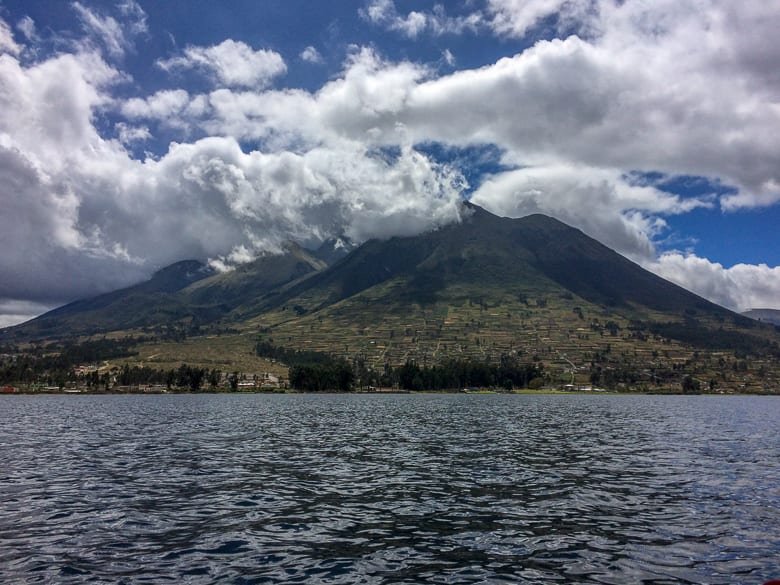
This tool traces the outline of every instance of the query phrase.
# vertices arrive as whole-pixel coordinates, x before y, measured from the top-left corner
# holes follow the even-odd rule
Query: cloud
[[[123,115],[131,119],[143,118],[165,120],[183,114],[190,102],[190,97],[188,91],[181,89],[175,90],[162,90],[146,98],[132,98],[125,101],[121,106],[121,111]]]
[[[476,12],[461,16],[449,16],[442,5],[436,4],[432,11],[412,11],[405,15],[399,14],[393,0],[371,0],[365,7],[360,9],[359,13],[363,19],[375,25],[384,27],[390,30],[398,32],[409,38],[415,38],[424,32],[439,36],[446,34],[461,34],[467,31],[476,32],[483,24],[482,13]]]
[[[117,4],[118,9],[125,19],[123,24],[128,30],[130,34],[134,36],[144,34],[148,32],[147,15],[136,0],[123,0]]]
[[[21,47],[16,42],[13,37],[13,34],[10,28],[4,20],[0,19],[0,53],[9,53],[13,55],[18,55],[21,51]]]
[[[14,325],[27,321],[55,307],[54,305],[37,303],[23,300],[5,299],[0,298],[0,328],[8,327]]]
[[[314,94],[300,90],[285,90],[258,92],[219,89],[204,96],[206,104],[198,122],[207,133],[233,136],[240,139],[270,141],[267,147],[273,149],[311,147],[324,142],[332,144],[357,141],[369,148],[384,144],[397,144],[404,132],[400,117],[404,115],[408,99],[418,83],[432,74],[428,69],[408,62],[394,64],[386,62],[372,49],[356,48],[349,56],[343,75],[324,86]]]
[[[307,46],[300,54],[300,57],[303,61],[314,64],[320,64],[324,62],[323,57],[315,47],[311,46]]]
[[[587,16],[593,10],[597,2],[593,0],[488,0],[487,7],[490,27],[497,35],[522,38],[546,19],[554,18],[558,31],[563,31],[568,28],[583,29],[587,23]]]
[[[718,263],[699,257],[694,254],[684,254],[677,252],[664,253],[656,262],[647,263],[645,267],[681,286],[715,302],[737,311],[743,311],[753,308],[780,308],[778,301],[780,289],[780,267],[770,267],[765,264],[754,265],[740,264],[727,268]]]
[[[217,45],[206,47],[191,46],[186,48],[183,55],[156,62],[159,67],[167,71],[193,69],[202,70],[213,76],[216,82],[227,87],[264,88],[276,77],[285,73],[287,69],[284,61],[280,54],[274,51],[262,49],[254,50],[245,43],[228,39]]]
[[[145,126],[133,126],[120,121],[115,127],[120,142],[126,145],[138,142],[142,142],[152,138],[149,128]]]
[[[0,174],[4,187],[0,194],[0,203],[4,211],[0,223],[0,248],[5,251],[0,258],[0,273],[4,274],[0,286],[0,298],[21,299],[49,304],[127,284],[142,276],[144,271],[133,265],[120,243],[107,240],[97,225],[83,225],[81,215],[82,202],[67,181],[44,173],[35,161],[5,144],[0,150]]]
[[[463,180],[458,170],[438,164],[408,146],[391,158],[380,156],[360,142],[342,141],[297,152],[282,150],[275,152],[244,151],[234,137],[211,137],[191,143],[175,143],[157,159],[134,160],[122,144],[148,138],[148,128],[123,122],[115,126],[120,140],[102,137],[94,125],[95,112],[117,104],[130,119],[152,119],[190,115],[195,98],[182,91],[159,92],[151,97],[119,103],[112,99],[112,88],[123,76],[94,52],[58,56],[26,68],[14,58],[0,58],[0,86],[9,89],[0,94],[0,188],[0,250],[1,298],[53,303],[126,286],[158,268],[184,258],[245,260],[262,251],[277,249],[288,239],[311,244],[344,234],[354,240],[416,233],[457,219]]]
[[[361,17],[372,24],[401,34],[409,38],[415,38],[425,33],[437,36],[447,34],[458,35],[467,32],[475,33],[487,30],[500,37],[523,38],[538,27],[548,23],[558,33],[578,32],[592,34],[598,11],[598,0],[487,0],[484,10],[475,10],[463,15],[449,16],[442,4],[436,4],[431,11],[411,11],[405,15],[399,13],[393,0],[370,0],[359,12]]]
[[[737,188],[738,194],[722,199],[725,207],[768,205],[780,200],[780,167],[775,153],[780,152],[780,115],[771,78],[763,79],[758,72],[734,70],[727,81],[722,75],[720,60],[700,62],[704,58],[684,35],[674,39],[671,49],[648,40],[640,30],[632,39],[635,45],[619,39],[593,43],[574,37],[563,40],[541,41],[524,52],[479,69],[458,71],[438,78],[427,68],[407,62],[387,63],[372,50],[359,50],[351,57],[342,76],[326,84],[315,94],[291,90],[258,93],[219,91],[207,96],[213,110],[202,123],[207,132],[225,133],[246,139],[287,138],[290,143],[317,143],[325,137],[357,140],[376,145],[398,143],[400,127],[411,142],[435,141],[455,145],[494,144],[505,150],[511,163],[529,167],[563,163],[598,168],[650,171],[710,177]]]
[[[680,73],[664,75],[666,68],[643,65],[639,55],[617,54],[573,37],[563,41],[541,42],[524,53],[479,70],[458,72],[411,88],[406,110],[398,119],[417,135],[452,143],[494,143],[506,149],[519,164],[536,165],[557,161],[576,162],[596,167],[657,170],[671,174],[690,174],[721,178],[747,192],[764,194],[766,203],[780,196],[770,188],[778,175],[775,156],[780,139],[767,130],[780,127],[780,119],[770,103],[758,103],[753,93],[736,84],[726,87],[715,70],[708,81],[692,85],[671,83],[670,79],[681,79]]]
[[[589,35],[539,42],[520,53],[482,67],[445,74],[415,62],[386,60],[377,50],[355,47],[340,72],[316,91],[267,88],[286,68],[280,55],[228,40],[212,47],[190,47],[161,65],[169,70],[202,69],[220,86],[203,94],[174,87],[143,96],[120,99],[117,84],[126,76],[89,45],[35,62],[20,62],[13,52],[0,55],[0,201],[0,298],[52,303],[130,284],[171,262],[188,257],[238,263],[291,238],[303,243],[344,235],[354,240],[412,234],[458,219],[458,200],[467,186],[459,169],[422,153],[420,144],[440,143],[451,149],[490,145],[502,153],[501,168],[475,186],[474,201],[498,213],[514,216],[539,211],[561,218],[656,271],[732,307],[780,299],[774,267],[722,268],[692,256],[656,255],[655,240],[664,233],[666,217],[718,204],[727,209],[769,204],[780,199],[780,109],[780,80],[771,62],[779,53],[772,39],[779,17],[753,1],[733,10],[725,2],[627,1],[619,4],[602,2],[586,15]],[[690,198],[669,195],[650,182],[639,183],[633,171],[699,175],[734,187],[734,195]],[[148,138],[161,126],[172,129],[178,140],[152,157],[137,159],[125,146]],[[366,19],[400,18],[391,2],[371,2],[365,9]],[[426,31],[435,32],[429,17],[437,11],[423,13]],[[732,284],[752,293],[729,293]]]
[[[384,128],[390,130],[399,122],[423,139],[460,143],[479,142],[500,144],[523,165],[546,164],[551,161],[579,162],[598,167],[647,170],[718,177],[739,188],[737,193],[722,198],[724,209],[768,205],[780,202],[780,181],[777,158],[780,121],[780,73],[772,64],[780,61],[780,51],[771,31],[780,27],[780,14],[763,2],[753,1],[737,5],[720,0],[639,2],[535,0],[530,1],[494,0],[488,6],[495,32],[520,36],[549,16],[575,30],[587,30],[587,35],[539,42],[522,53],[478,70],[460,72],[408,88],[407,111],[387,116]],[[371,2],[363,16],[373,22],[390,22],[395,14],[392,2]]]
[[[34,20],[30,16],[25,16],[17,22],[16,27],[25,37],[29,42],[37,42],[39,38]],[[2,36],[1,32],[0,36]]]
[[[312,149],[302,154],[287,152],[274,153],[244,152],[234,139],[212,137],[190,144],[175,145],[159,162],[146,161],[144,174],[152,178],[163,199],[167,201],[174,194],[186,192],[186,200],[178,195],[177,216],[184,212],[184,222],[211,226],[201,244],[201,254],[214,255],[230,241],[256,251],[276,247],[289,238],[304,242],[315,242],[343,234],[358,242],[368,238],[411,234],[457,219],[461,177],[455,170],[433,163],[412,149],[404,149],[394,161],[388,161],[364,151],[360,145]],[[211,243],[215,233],[224,235],[224,243]]]
[[[712,206],[710,198],[694,198],[684,199],[649,186],[637,185],[618,170],[565,165],[554,165],[541,167],[529,167],[502,173],[486,180],[472,196],[472,201],[499,215],[513,217],[521,217],[534,213],[542,213],[553,216],[580,229],[608,246],[637,261],[646,261],[656,257],[653,238],[664,231],[666,224],[659,216],[685,213],[697,208]]]
[[[90,197],[106,199],[116,192],[115,186],[103,194],[90,190],[93,175],[113,172],[117,161],[128,161],[126,152],[119,144],[102,138],[93,125],[93,112],[111,103],[106,91],[121,75],[94,53],[60,55],[29,67],[23,67],[16,59],[0,57],[0,86],[7,89],[0,94],[0,206],[0,247],[4,252],[0,256],[0,297],[48,303],[130,282],[144,274],[129,257],[122,242],[109,239],[99,224],[84,222],[84,205]]]
[[[135,0],[127,0],[117,5],[123,19],[119,20],[109,15],[102,14],[85,6],[80,2],[76,1],[71,4],[85,31],[101,42],[110,56],[116,58],[122,58],[126,52],[134,48],[134,38],[139,35],[148,32],[145,13]]]
[[[5,88],[0,94],[0,134],[4,148],[18,151],[35,162],[34,166],[49,175],[66,172],[71,168],[79,168],[94,157],[99,159],[105,152],[106,144],[93,124],[94,113],[114,102],[107,90],[121,79],[122,75],[94,52],[59,55],[28,67],[22,66],[18,60],[9,56],[0,56],[0,87]]]

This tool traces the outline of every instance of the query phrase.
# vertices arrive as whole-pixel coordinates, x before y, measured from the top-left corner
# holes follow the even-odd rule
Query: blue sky
[[[308,245],[342,234],[357,240],[412,234],[459,219],[459,199],[470,198],[497,214],[515,216],[544,212],[575,226],[655,272],[730,308],[780,307],[780,134],[779,10],[758,0],[735,4],[726,0],[471,0],[445,3],[381,0],[327,3],[297,0],[249,1],[0,1],[0,126],[0,325],[17,322],[65,301],[133,283],[172,261],[193,257],[225,269],[280,247],[289,238]]]

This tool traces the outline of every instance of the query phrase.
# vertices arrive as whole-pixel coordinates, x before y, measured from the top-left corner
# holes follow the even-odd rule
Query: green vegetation
[[[256,351],[259,356],[281,361],[289,366],[289,378],[291,387],[297,390],[313,392],[335,391],[348,392],[353,390],[355,376],[351,366],[346,360],[337,358],[323,352],[291,350],[273,345],[273,340],[260,338],[256,345]]]
[[[780,338],[776,328],[732,313],[646,271],[577,230],[540,214],[520,219],[500,218],[467,204],[463,222],[413,237],[367,242],[326,269],[321,259],[291,244],[280,256],[265,256],[225,274],[211,274],[199,263],[185,263],[163,270],[147,283],[70,305],[5,333],[5,339],[21,340],[103,330],[116,337],[145,336],[126,356],[112,357],[113,365],[171,371],[185,364],[202,369],[253,374],[266,373],[294,379],[294,387],[313,389],[401,385],[396,372],[407,366],[404,385],[430,388],[476,386],[552,387],[591,385],[620,391],[628,388],[651,391],[757,391],[780,388]],[[500,368],[506,356],[540,369],[541,374],[530,380],[494,372],[474,383],[469,376],[453,373],[464,364],[484,364],[486,368]],[[268,341],[266,346],[257,343],[258,334]]]
[[[780,346],[777,341],[772,341],[749,334],[742,331],[725,329],[721,327],[715,328],[705,327],[691,317],[682,322],[668,322],[664,323],[654,322],[636,324],[634,329],[643,329],[667,338],[674,339],[695,347],[714,350],[731,350],[743,354],[771,355],[775,357],[780,357]]]
[[[192,367],[183,363],[179,368],[166,371],[153,369],[145,367],[131,367],[127,365],[123,366],[116,377],[118,386],[163,385],[168,389],[183,389],[193,392],[197,392],[207,387],[212,390],[218,388],[223,374],[217,369],[208,370],[204,368]]]
[[[326,364],[333,361],[333,357],[328,354],[321,352],[306,350],[299,350],[289,349],[274,345],[273,339],[269,339],[259,338],[255,346],[255,350],[258,356],[280,361],[290,366]]]
[[[543,378],[543,366],[537,363],[521,364],[512,356],[502,356],[498,365],[460,360],[451,360],[439,365],[428,367],[422,367],[410,361],[396,370],[389,373],[390,379],[397,380],[400,387],[407,390],[443,390],[461,388],[491,388],[500,387],[506,390],[517,388],[528,388],[530,383]]]
[[[45,346],[35,346],[28,351],[21,352],[15,347],[7,347],[3,358],[0,362],[0,384],[16,382],[29,383],[39,382],[49,385],[61,386],[68,382],[76,381],[77,376],[72,369],[81,364],[131,356],[135,354],[133,347],[145,340],[129,337],[120,339],[101,339],[82,342],[68,342],[64,344],[49,344]]]
[[[449,360],[439,365],[420,366],[411,361],[396,369],[386,363],[380,373],[368,368],[364,360],[356,358],[351,365],[347,361],[321,352],[292,350],[274,345],[273,340],[261,338],[255,347],[259,355],[283,361],[290,366],[290,384],[295,389],[314,392],[333,390],[346,392],[352,390],[356,382],[361,388],[379,386],[418,391],[425,390],[447,390],[472,387],[484,388],[499,387],[509,390],[516,388],[527,388],[531,382],[542,379],[544,366],[539,363],[522,364],[515,356],[503,355],[497,364],[464,360]]]
[[[266,372],[283,377],[287,377],[287,367],[274,360],[257,356],[255,348],[256,334],[229,334],[219,335],[210,333],[196,337],[188,337],[180,342],[157,340],[151,340],[136,347],[138,355],[118,360],[117,364],[141,365],[164,370],[174,369],[184,364],[210,369],[216,368],[228,372],[242,372],[250,375],[262,372]]]
[[[143,338],[126,337],[119,339],[101,339],[33,347],[23,351],[14,346],[5,345],[0,362],[0,384],[20,383],[29,386],[42,386],[52,388],[80,386],[93,391],[106,391],[116,388],[156,385],[172,389],[185,389],[196,392],[206,388],[216,389],[222,381],[222,372],[217,369],[200,368],[182,364],[175,368],[163,369],[129,364],[99,367],[101,363],[106,364],[111,360],[131,358],[139,353],[133,348],[147,340]]]
[[[333,391],[348,392],[353,391],[354,375],[350,366],[346,361],[335,359],[329,362],[307,365],[302,364],[291,366],[289,374],[290,384],[293,389],[309,392],[318,392]]]

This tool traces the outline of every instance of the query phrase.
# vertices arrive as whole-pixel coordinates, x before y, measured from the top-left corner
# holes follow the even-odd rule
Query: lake
[[[391,395],[164,395],[156,396],[0,396],[0,583],[705,583],[761,583],[780,574],[780,398],[739,396]]]

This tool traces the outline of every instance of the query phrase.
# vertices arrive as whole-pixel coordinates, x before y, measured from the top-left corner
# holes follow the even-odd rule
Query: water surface
[[[0,583],[758,583],[780,574],[780,399],[768,397],[417,395],[188,395],[176,396],[0,396]]]

